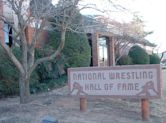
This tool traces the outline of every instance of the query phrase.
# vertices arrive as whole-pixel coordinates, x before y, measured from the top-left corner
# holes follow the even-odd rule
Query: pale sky
[[[148,36],[147,39],[152,42],[158,45],[159,52],[166,51],[166,39],[165,35],[166,21],[166,13],[165,15],[166,9],[166,2],[165,0],[118,0],[123,2],[120,2],[127,7],[126,8],[129,6],[130,9],[134,11],[138,11],[140,16],[142,16],[142,18],[145,22],[146,28],[147,30],[151,30],[155,32],[153,34]],[[127,5],[127,3],[128,1],[129,5]]]
[[[144,28],[148,31],[153,31],[155,32],[147,37],[147,38],[149,41],[158,45],[156,49],[158,49],[159,52],[166,51],[166,37],[165,33],[166,23],[166,13],[165,15],[166,9],[166,0],[112,0],[119,4],[120,4],[131,11],[134,12],[136,11],[141,18],[145,23],[146,28]],[[110,17],[119,21],[128,21],[132,19],[132,16],[129,14],[122,12],[112,12],[111,14],[110,12]],[[81,0],[85,2],[84,4],[91,3],[91,4],[96,3],[97,5],[97,7],[108,9],[114,10],[109,4],[104,1],[106,1],[108,0]],[[85,14],[94,14],[97,13],[92,10],[88,10],[83,12]]]
[[[158,45],[156,49],[160,52],[165,51],[166,49],[166,38],[165,34],[166,22],[166,13],[165,15],[166,9],[166,1],[164,0],[113,0],[117,3],[123,6],[133,12],[137,12],[138,14],[145,23],[145,30],[149,31],[153,31],[155,32],[147,37],[147,38],[149,41]],[[110,12],[110,17],[119,21],[128,21],[132,19],[132,16],[129,14],[122,12],[112,12],[111,14]],[[103,7],[106,9],[111,9],[111,6],[107,4],[105,4],[104,0],[92,0],[88,0],[89,3],[94,3],[94,1],[99,4],[98,5],[99,7]],[[91,13],[89,10],[89,14],[96,13],[91,10]],[[85,11],[84,13],[86,13]]]

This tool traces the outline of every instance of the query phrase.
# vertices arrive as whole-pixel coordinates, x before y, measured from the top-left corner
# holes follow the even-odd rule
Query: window
[[[11,47],[13,43],[12,33],[12,29],[10,25],[6,23],[4,23],[4,39],[5,43]]]
[[[98,47],[99,45],[99,56],[98,60],[99,62],[99,66],[108,66],[108,50],[107,46],[108,48],[107,43],[106,37],[101,37],[103,38],[99,38],[98,45],[99,43]]]

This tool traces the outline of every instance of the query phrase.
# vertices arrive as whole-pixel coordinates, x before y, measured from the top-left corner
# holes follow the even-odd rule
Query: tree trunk
[[[19,88],[20,92],[20,103],[24,104],[25,103],[29,102],[30,100],[30,94],[29,81],[29,77],[28,77],[25,75],[20,74],[19,81],[19,86],[20,90]]]

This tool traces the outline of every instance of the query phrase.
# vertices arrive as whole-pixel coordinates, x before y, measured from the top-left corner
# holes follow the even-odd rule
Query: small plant
[[[160,64],[160,59],[158,55],[153,53],[152,55],[149,55],[150,59],[150,64]]]
[[[132,64],[132,60],[128,55],[124,55],[118,60],[117,64],[120,65],[131,65]]]
[[[150,62],[149,56],[145,50],[146,49],[144,49],[139,46],[135,45],[136,46],[131,47],[129,51],[129,55],[132,59],[133,64],[149,64]]]

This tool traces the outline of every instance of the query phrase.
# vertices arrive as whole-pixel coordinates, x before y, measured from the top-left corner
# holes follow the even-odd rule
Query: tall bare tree
[[[87,4],[78,7],[78,3],[83,0],[59,0],[58,4],[53,6],[51,0],[0,0],[0,25],[1,29],[4,33],[9,33],[2,25],[6,24],[14,31],[8,35],[13,38],[14,44],[10,47],[0,39],[0,43],[4,50],[11,60],[15,65],[19,72],[19,78],[20,98],[20,102],[25,103],[29,101],[30,94],[29,85],[29,81],[30,77],[36,66],[46,61],[54,60],[62,51],[65,44],[65,39],[66,31],[69,30],[73,31],[78,32],[82,31],[82,22],[78,23],[76,19],[79,15],[79,11],[86,8],[90,8]],[[35,47],[38,40],[40,42],[39,37],[42,31],[49,28],[54,28],[61,32],[61,36],[60,43],[57,49],[52,54],[45,57],[36,60],[34,56],[35,52]],[[13,47],[18,46],[22,54],[20,60],[15,56],[13,52]],[[30,41],[28,37],[27,30],[29,27],[33,28],[33,35]],[[1,10],[2,6],[4,6],[5,10]],[[111,0],[103,0],[108,1],[112,4]],[[96,9],[98,9],[93,6],[89,6]],[[8,12],[10,9],[10,15]]]
[[[19,78],[20,98],[20,103],[24,103],[28,102],[30,98],[29,81],[30,77],[36,66],[46,61],[49,61],[55,59],[61,52],[65,44],[65,35],[67,30],[79,30],[81,25],[77,24],[72,20],[78,15],[78,12],[77,7],[79,0],[60,0],[58,4],[54,6],[52,4],[51,0],[0,0],[0,4],[6,7],[2,7],[4,8],[8,8],[8,13],[10,9],[10,12],[14,19],[13,24],[3,9],[3,11],[0,15],[0,23],[3,24],[8,24],[13,31],[13,33],[8,35],[13,38],[13,39],[14,45],[10,47],[0,39],[0,43],[4,50],[11,60],[15,65],[19,72]],[[53,27],[57,29],[61,32],[61,36],[60,43],[57,49],[52,54],[45,57],[39,59],[35,59],[34,55],[35,53],[35,48],[37,41],[40,41],[38,37],[39,37],[41,32],[46,29],[49,28],[53,28]],[[19,47],[20,50],[22,54],[21,56],[21,60],[19,60],[14,54],[12,49],[15,46]],[[27,30],[29,27],[33,28],[33,35],[31,41],[29,41],[28,37]],[[2,26],[1,31],[5,31],[3,32],[6,33],[6,31]],[[53,19],[54,21],[51,20]]]
[[[110,32],[114,33],[115,38],[115,45],[114,43],[115,50],[116,60],[115,58],[116,64],[119,59],[120,59],[122,55],[127,54],[130,47],[135,44],[143,44],[148,45],[154,47],[155,47],[155,44],[153,44],[146,40],[145,37],[150,34],[153,33],[152,31],[148,32],[144,30],[144,23],[138,16],[134,17],[132,21],[127,23],[122,23],[111,19],[111,17],[101,16],[95,16],[97,17],[92,17],[91,21],[89,21],[89,25],[90,26],[86,25],[88,31],[89,27],[94,29],[94,30],[98,30],[100,32]]]

